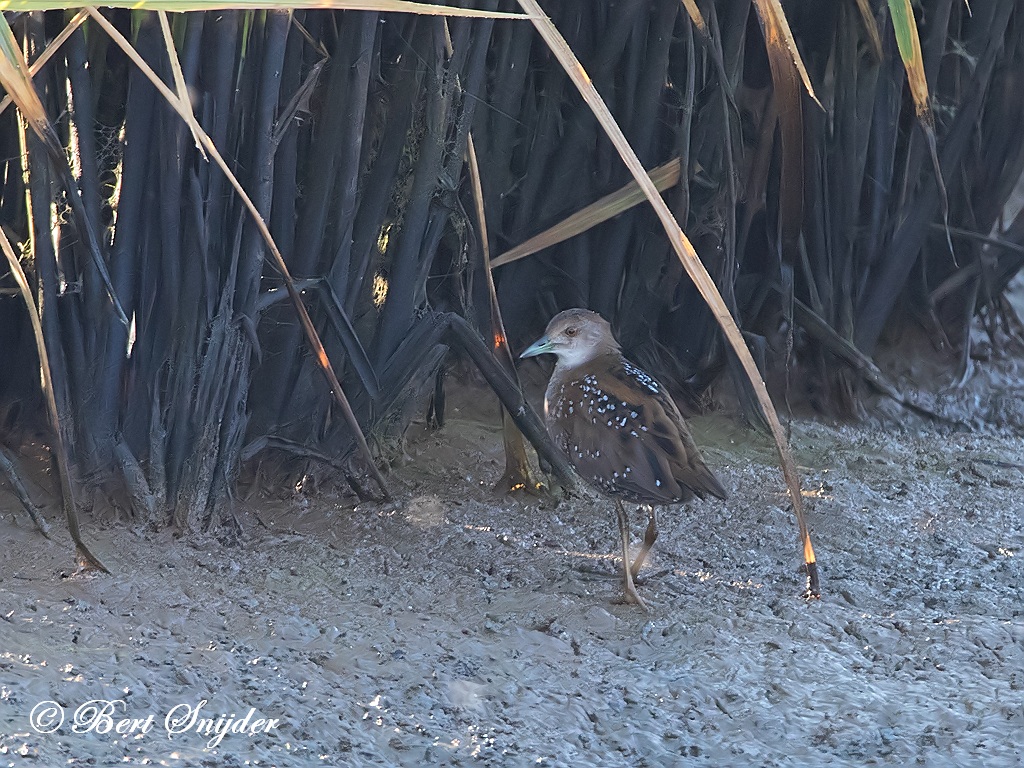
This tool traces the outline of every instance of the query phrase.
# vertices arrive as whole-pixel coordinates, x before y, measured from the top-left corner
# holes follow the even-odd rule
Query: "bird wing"
[[[611,367],[612,394],[619,397],[621,401],[642,401],[643,410],[632,409],[629,414],[637,413],[629,432],[638,431],[645,439],[640,440],[655,485],[660,478],[664,484],[666,474],[680,488],[679,498],[684,499],[695,493],[700,499],[710,494],[724,500],[727,494],[713,473],[707,468],[687,426],[676,405],[663,386],[652,377],[620,355],[619,364]]]
[[[577,369],[549,393],[549,428],[555,441],[567,454],[581,476],[610,494],[622,496],[641,503],[672,503],[707,494],[725,499],[726,492],[705,464],[675,404],[658,382],[620,355],[598,359]]]

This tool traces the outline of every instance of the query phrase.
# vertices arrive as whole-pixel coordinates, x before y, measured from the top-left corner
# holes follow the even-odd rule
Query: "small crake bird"
[[[626,600],[646,607],[633,582],[657,537],[657,520],[653,505],[671,504],[709,495],[725,500],[727,494],[713,473],[707,468],[675,403],[659,382],[624,357],[607,321],[595,312],[579,308],[563,311],[551,320],[544,335],[519,356],[523,358],[549,353],[558,359],[545,393],[544,410],[547,428],[555,444],[566,454],[581,477],[615,500],[621,539]],[[622,499],[649,506],[649,521],[641,550],[630,567],[628,552],[629,526]]]

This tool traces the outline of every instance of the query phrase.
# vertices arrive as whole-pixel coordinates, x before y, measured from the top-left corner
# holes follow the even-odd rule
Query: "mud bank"
[[[792,433],[822,572],[824,599],[804,603],[795,530],[768,442],[722,415],[695,419],[693,431],[732,498],[665,511],[659,540],[639,588],[653,611],[618,604],[615,519],[609,503],[587,498],[564,501],[496,497],[489,491],[504,469],[496,408],[464,406],[438,433],[410,436],[407,460],[389,475],[398,500],[382,507],[322,491],[313,498],[253,496],[236,507],[246,534],[236,547],[209,540],[182,541],[102,516],[85,517],[84,530],[114,576],[75,576],[57,505],[48,508],[55,541],[44,540],[4,492],[0,531],[6,552],[0,570],[0,765],[552,765],[1017,765],[1024,759],[1024,518],[1020,493],[1024,444],[1011,430],[970,433],[924,428],[911,431],[796,422]],[[91,700],[116,701],[108,726],[82,706]],[[117,733],[116,720],[150,718],[150,729]]]

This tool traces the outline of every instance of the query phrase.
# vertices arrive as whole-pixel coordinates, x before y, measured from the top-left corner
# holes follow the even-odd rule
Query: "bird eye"
[[[579,329],[575,327],[569,327],[565,329],[565,334],[570,337],[574,337],[579,333]]]

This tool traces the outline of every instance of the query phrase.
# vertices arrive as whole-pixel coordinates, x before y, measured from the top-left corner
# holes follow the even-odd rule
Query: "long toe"
[[[645,601],[641,598],[632,584],[629,584],[624,591],[622,602],[628,604],[637,605],[645,611],[650,611],[649,607]]]
[[[624,603],[637,605],[645,610],[649,610],[647,604],[639,595],[636,589],[628,564],[628,560],[624,560]]]

